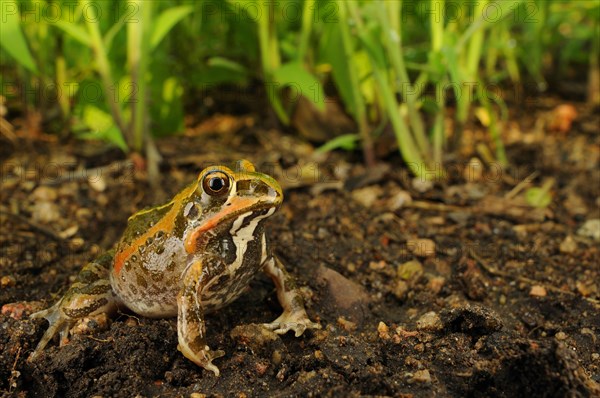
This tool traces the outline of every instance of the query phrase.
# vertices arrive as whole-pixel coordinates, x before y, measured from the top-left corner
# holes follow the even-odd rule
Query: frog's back
[[[182,243],[183,228],[177,228],[180,201],[172,201],[162,206],[141,211],[131,216],[126,229],[121,240],[117,246],[111,277],[111,283],[115,292],[127,307],[139,314],[150,317],[163,317],[176,315],[177,311],[176,296],[181,287],[181,277],[187,262],[187,255]]]

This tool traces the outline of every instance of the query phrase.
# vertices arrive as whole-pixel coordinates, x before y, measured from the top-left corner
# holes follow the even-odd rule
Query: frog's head
[[[188,221],[188,227],[184,239],[185,248],[188,253],[193,253],[197,251],[205,236],[217,236],[228,230],[233,233],[244,225],[257,225],[259,221],[272,215],[282,203],[283,195],[280,185],[275,179],[268,175],[256,171],[254,165],[246,160],[239,160],[232,169],[225,166],[211,166],[201,171],[198,177],[196,188],[192,198],[183,209],[183,215]]]

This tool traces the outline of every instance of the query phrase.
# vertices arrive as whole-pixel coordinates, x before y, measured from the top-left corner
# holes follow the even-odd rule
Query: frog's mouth
[[[221,229],[228,229],[237,219],[246,220],[256,220],[256,222],[271,215],[280,206],[280,201],[262,200],[256,197],[247,197],[233,196],[225,203],[220,211],[207,219],[187,234],[184,239],[184,246],[187,253],[195,253],[202,246],[202,242],[205,242],[207,237],[218,235]]]

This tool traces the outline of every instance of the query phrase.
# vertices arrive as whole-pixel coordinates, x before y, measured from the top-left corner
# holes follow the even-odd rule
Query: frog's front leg
[[[46,318],[50,325],[28,360],[33,360],[38,357],[48,343],[56,334],[60,334],[60,344],[63,345],[67,340],[69,330],[77,320],[94,315],[112,312],[118,306],[118,300],[112,289],[109,278],[109,269],[112,264],[114,252],[110,251],[83,267],[74,283],[60,300],[50,308],[32,314],[30,318]]]
[[[178,349],[184,356],[203,368],[211,371],[218,377],[221,371],[212,363],[212,360],[221,357],[225,354],[223,350],[211,351],[206,342],[205,331],[204,313],[201,301],[201,294],[210,279],[210,260],[204,258],[204,261],[198,259],[190,265],[183,277],[183,286],[177,297],[178,311],[177,327],[178,333]]]
[[[275,255],[266,260],[263,266],[264,272],[272,279],[276,286],[277,296],[280,303],[284,311],[275,321],[263,325],[267,328],[279,334],[286,334],[290,329],[294,331],[296,337],[301,336],[306,329],[320,329],[321,325],[311,322],[306,313],[303,300],[297,288],[293,279],[286,271],[283,264]]]

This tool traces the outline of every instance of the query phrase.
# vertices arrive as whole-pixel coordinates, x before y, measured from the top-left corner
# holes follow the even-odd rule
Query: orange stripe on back
[[[126,260],[139,249],[137,248],[146,241],[148,237],[153,235],[161,230],[171,232],[174,228],[174,223],[176,218],[180,211],[183,199],[191,194],[191,192],[195,190],[195,184],[192,184],[186,188],[174,197],[172,201],[174,204],[170,211],[157,223],[138,238],[132,242],[130,246],[116,253],[113,266],[115,273],[119,274]],[[147,211],[153,211],[151,209]]]

